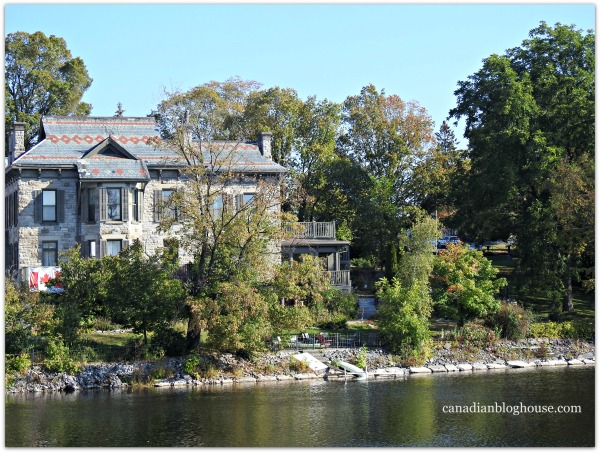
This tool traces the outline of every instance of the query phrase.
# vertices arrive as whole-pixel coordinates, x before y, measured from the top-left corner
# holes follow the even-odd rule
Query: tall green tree
[[[439,129],[435,134],[437,144],[434,150],[421,161],[417,165],[413,182],[415,196],[419,197],[419,205],[427,212],[432,214],[437,211],[440,217],[445,217],[452,212],[452,198],[453,188],[457,174],[468,164],[463,157],[463,152],[457,148],[458,142],[453,131],[447,122],[443,121]]]
[[[354,235],[356,240],[372,241],[368,249],[361,252],[375,255],[380,263],[387,264],[386,269],[388,276],[394,274],[389,257],[398,247],[398,230],[409,225],[412,219],[410,206],[415,207],[417,199],[412,183],[415,168],[434,148],[433,122],[423,107],[414,101],[406,102],[396,95],[386,95],[384,91],[379,91],[372,85],[368,85],[356,96],[350,96],[344,101],[342,118],[343,132],[338,141],[338,152],[350,159],[365,172],[370,180],[370,187],[362,198],[368,204],[357,207],[357,211],[365,214],[364,218],[357,217],[355,225],[372,229]]]
[[[479,239],[505,239],[514,234],[520,252],[519,271],[525,285],[553,295],[563,302],[563,311],[573,311],[572,296],[573,282],[581,278],[581,256],[589,254],[594,245],[588,221],[585,231],[578,230],[581,239],[575,247],[571,235],[558,233],[565,230],[565,204],[559,201],[560,193],[549,182],[568,169],[569,183],[586,185],[581,193],[592,193],[593,187],[592,178],[580,178],[574,168],[585,164],[593,174],[595,106],[595,36],[591,31],[585,34],[574,27],[557,24],[553,28],[542,22],[519,47],[507,51],[505,55],[493,55],[484,60],[482,69],[460,83],[456,92],[458,106],[449,113],[453,118],[466,120],[465,136],[469,141],[470,168],[462,174],[464,192],[457,202],[457,216],[464,231]],[[582,196],[577,200],[586,204],[578,209],[590,214],[595,208],[589,196]]]
[[[378,325],[384,340],[391,350],[401,354],[406,358],[426,359],[429,352],[429,319],[433,306],[431,295],[430,279],[434,266],[435,256],[432,252],[433,244],[439,236],[438,224],[436,220],[426,215],[417,218],[403,242],[399,260],[397,273],[390,283],[385,277],[377,283],[377,289],[380,300],[379,314],[380,318]]]
[[[8,143],[8,133],[13,122],[26,122],[25,145],[26,149],[36,143],[40,120],[43,115],[69,115],[82,116],[89,115],[93,106],[80,100],[90,86],[92,81],[81,58],[72,56],[64,39],[53,35],[47,36],[39,31],[34,33],[18,32],[8,34],[5,39],[5,144]]]
[[[235,202],[232,186],[239,182],[239,174],[235,174],[236,152],[219,140],[225,139],[237,143],[249,134],[244,115],[244,109],[253,83],[236,79],[225,84],[205,84],[183,93],[174,93],[162,102],[156,112],[165,139],[163,144],[176,151],[187,164],[182,170],[186,183],[165,201],[165,209],[176,209],[177,215],[164,216],[160,225],[161,230],[168,231],[175,225],[180,246],[194,257],[191,273],[192,278],[190,290],[192,297],[188,299],[188,344],[190,348],[198,347],[202,328],[216,325],[217,321],[206,317],[221,317],[221,311],[209,308],[218,305],[223,283],[237,281],[251,284],[268,278],[270,265],[280,258],[275,246],[281,235],[280,222],[285,220],[279,209],[280,199],[280,182],[278,178],[261,180],[251,199]]]
[[[249,95],[247,105],[244,111],[244,115],[247,122],[247,126],[254,136],[261,132],[272,132],[272,156],[274,161],[284,166],[289,165],[292,152],[295,150],[298,136],[299,114],[302,107],[302,103],[295,90],[288,88],[273,87],[268,89],[254,92]]]
[[[493,267],[491,261],[485,258],[482,252],[475,250],[469,250],[467,245],[459,244],[449,244],[445,250],[440,251],[433,270],[432,287],[436,308],[450,318],[458,321],[459,327],[463,326],[465,322],[471,319],[495,313],[500,308],[500,301],[494,297],[507,282],[505,278],[496,278],[497,269]]]

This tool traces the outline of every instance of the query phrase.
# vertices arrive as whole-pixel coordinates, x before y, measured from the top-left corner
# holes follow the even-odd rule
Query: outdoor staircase
[[[359,303],[358,318],[361,319],[370,319],[373,315],[377,313],[377,310],[375,306],[375,296],[358,296],[358,305]]]

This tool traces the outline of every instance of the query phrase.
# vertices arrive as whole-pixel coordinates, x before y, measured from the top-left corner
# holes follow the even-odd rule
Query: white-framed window
[[[57,222],[57,191],[52,189],[46,189],[42,191],[42,221],[47,222]]]
[[[122,240],[118,239],[110,239],[106,241],[106,255],[109,255],[114,256],[118,255],[122,248]]]
[[[168,199],[175,193],[175,189],[167,188],[169,189],[162,189],[162,199],[164,203],[170,203],[170,207],[165,207],[163,213],[163,217],[168,218],[172,218],[177,221],[179,214],[177,208],[172,201]]]
[[[58,241],[42,241],[42,266],[58,266]]]
[[[221,194],[214,196],[213,201],[213,208],[212,206],[214,216],[218,218],[221,214],[223,210],[224,204],[223,196],[224,195]]]
[[[107,215],[109,219],[114,221],[118,221],[122,220],[122,211],[121,188],[106,188],[107,198]]]
[[[87,242],[87,246],[88,256],[94,258],[97,256],[96,253],[96,241],[94,240],[88,240]]]

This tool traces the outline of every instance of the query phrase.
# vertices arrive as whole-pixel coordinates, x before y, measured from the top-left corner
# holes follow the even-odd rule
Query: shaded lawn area
[[[518,300],[526,309],[530,309],[540,321],[547,320],[552,310],[552,300],[542,295],[532,292],[517,292],[515,289],[515,280],[513,273],[516,266],[515,261],[508,254],[495,254],[487,256],[498,270],[498,277],[503,277],[507,279],[509,284],[510,295]],[[593,321],[595,317],[595,297],[594,293],[587,293],[576,287],[574,289],[574,305],[575,311],[572,313],[562,313],[562,320],[589,320]]]

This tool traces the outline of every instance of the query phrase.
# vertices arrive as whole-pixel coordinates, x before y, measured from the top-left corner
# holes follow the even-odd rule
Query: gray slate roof
[[[16,158],[10,166],[15,168],[32,167],[36,168],[51,167],[76,167],[87,177],[81,160],[102,159],[104,163],[97,162],[100,173],[106,177],[110,174],[120,177],[124,175],[141,177],[141,171],[153,167],[182,166],[186,163],[171,149],[166,148],[161,142],[154,118],[144,117],[139,118],[119,117],[42,117],[40,142]],[[228,156],[224,160],[229,168],[235,171],[244,172],[284,173],[286,169],[262,155],[257,145],[252,143],[215,142],[211,144],[218,149],[221,156]],[[85,156],[108,138],[137,160],[119,164],[112,162],[108,156],[96,155],[92,158]],[[210,153],[206,144],[201,144],[205,162],[210,160]],[[123,155],[120,161],[128,160]]]

